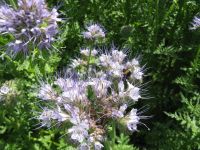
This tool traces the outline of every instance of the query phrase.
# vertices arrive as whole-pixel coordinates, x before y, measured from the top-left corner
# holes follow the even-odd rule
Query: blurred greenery
[[[139,125],[139,131],[129,136],[122,133],[109,136],[108,140],[105,144],[106,149],[121,150],[137,149],[182,150],[193,150],[200,149],[200,76],[200,30],[189,30],[193,17],[200,13],[200,0],[96,0],[47,0],[49,7],[57,7],[64,21],[60,26],[60,32],[54,45],[50,53],[33,50],[29,56],[22,55],[15,58],[11,58],[5,54],[6,49],[5,46],[9,41],[11,37],[0,36],[0,85],[7,81],[14,81],[20,94],[11,99],[0,102],[0,149],[11,150],[21,150],[31,149],[35,150],[52,149],[65,150],[76,149],[68,144],[67,135],[62,137],[64,131],[57,128],[46,129],[44,128],[36,129],[38,121],[33,118],[40,107],[37,102],[38,100],[35,96],[35,91],[39,81],[45,78],[53,76],[56,72],[66,67],[70,63],[70,59],[77,56],[80,48],[84,42],[81,33],[87,24],[93,22],[101,24],[106,29],[107,39],[102,47],[109,47],[114,43],[117,47],[129,49],[130,57],[140,56],[142,64],[146,66],[144,83],[149,82],[149,84],[143,86],[147,91],[145,100],[141,100],[137,105],[138,109],[145,105],[149,110],[144,112],[145,115],[154,117],[141,121],[150,128],[150,132],[144,125]],[[13,0],[6,0],[12,5],[17,3]]]

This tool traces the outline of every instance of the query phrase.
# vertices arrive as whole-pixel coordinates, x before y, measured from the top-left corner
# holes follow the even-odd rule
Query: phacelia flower
[[[128,117],[127,122],[127,126],[128,130],[132,131],[130,132],[137,131],[137,124],[138,124],[140,119],[138,115],[137,117],[137,109],[132,109],[130,113],[127,117]]]
[[[104,38],[105,37],[105,33],[102,28],[98,25],[97,24],[93,24],[91,25],[86,27],[87,31],[82,33],[84,34],[83,35],[85,39],[93,39],[91,40],[95,39]]]
[[[75,81],[73,86],[65,89],[62,93],[62,97],[69,102],[86,102],[87,104],[87,99],[86,90],[87,90],[85,86],[86,86],[86,84],[81,82]]]
[[[42,84],[42,86],[41,86],[38,94],[39,95],[37,96],[43,100],[55,100],[56,98],[56,94],[51,85],[49,84]]]
[[[86,56],[89,56],[90,52],[90,50],[86,48],[87,49],[81,49],[80,53]],[[94,49],[92,50],[91,51],[91,56],[96,56],[98,52]]]
[[[50,127],[51,125],[51,121],[54,117],[54,111],[50,109],[46,108],[44,108],[42,113],[38,116],[38,119],[41,120],[41,126],[45,126]]]
[[[73,68],[79,67],[80,66],[87,63],[86,62],[86,61],[79,59],[74,59],[73,58],[72,63],[70,66]]]
[[[56,112],[55,110],[54,113],[54,119],[57,119],[59,123],[60,122],[63,122],[71,118],[70,117],[70,116],[63,111],[61,110],[60,106],[57,106]]]
[[[140,86],[143,78],[143,73],[138,60],[136,59],[129,60],[126,53],[113,47],[109,50],[102,52],[101,50],[90,47],[91,48],[81,49],[81,58],[72,59],[72,63],[64,74],[64,78],[62,75],[55,78],[51,85],[41,85],[40,95],[39,97],[47,102],[49,101],[54,104],[53,113],[47,113],[50,115],[40,117],[40,119],[44,119],[43,124],[49,125],[49,121],[56,121],[59,123],[65,122],[69,125],[66,130],[69,137],[77,145],[79,150],[88,150],[90,149],[99,150],[103,149],[103,143],[106,138],[107,127],[109,127],[109,123],[112,120],[118,123],[122,123],[123,127],[125,127],[131,132],[137,131],[137,125],[142,117],[138,116],[137,109],[133,108],[130,112],[130,104],[135,104],[138,100],[142,98],[141,94],[142,94]],[[105,36],[99,26],[95,25],[91,25],[84,34],[85,38],[92,39],[90,42],[96,43],[95,39]],[[52,96],[54,100],[52,102]]]
[[[119,110],[113,109],[112,112],[112,116],[115,118],[120,118],[124,117],[125,110],[127,109],[127,104],[123,104],[125,105],[120,106]]]
[[[112,86],[111,85],[111,82],[103,78],[99,78],[99,79],[97,78],[91,79],[92,81],[89,83],[93,88],[97,97],[99,98],[104,96],[107,95],[107,91],[108,87]]]
[[[79,141],[77,142],[82,143],[88,136],[89,125],[89,121],[86,119],[81,117],[80,114],[80,110],[77,108],[74,109],[69,105],[64,107],[69,110],[67,111],[71,112],[71,116],[70,121],[73,125],[72,127],[68,129],[68,133],[71,135],[71,139],[75,141]]]
[[[100,150],[104,147],[101,143],[97,141],[98,142],[95,142],[94,146],[95,150]]]
[[[128,61],[126,64],[126,68],[132,72],[131,77],[130,75],[131,79],[136,80],[142,80],[143,76],[144,73],[143,73],[142,69],[139,65],[139,61],[136,59],[131,60],[133,61]]]
[[[62,20],[58,18],[58,13],[56,9],[55,8],[50,11],[48,10],[47,5],[46,5],[44,0],[18,0],[18,8],[15,9],[8,6],[8,5],[4,6],[0,6],[0,33],[13,35],[12,36],[14,37],[14,41],[8,44],[8,48],[11,52],[15,54],[19,52],[29,53],[28,52],[35,47],[36,47],[40,49],[46,49],[51,47],[51,43],[54,41],[54,37],[57,33],[58,31],[58,27],[57,22]]]
[[[141,99],[140,92],[140,88],[139,88],[135,86],[134,86],[128,82],[128,90],[127,90],[129,94],[128,94],[131,99],[135,101],[137,101],[140,97]]]
[[[199,28],[200,26],[200,18],[198,17],[194,17],[192,24],[193,25],[189,28],[192,30],[195,30]]]
[[[71,135],[71,139],[80,142],[78,143],[82,143],[88,136],[89,124],[86,122],[77,122],[77,124],[72,127],[73,128],[68,129],[68,133]]]
[[[120,65],[122,63],[127,55],[125,54],[121,51],[119,51],[115,49],[113,49],[112,52],[112,58],[114,62],[118,62]]]

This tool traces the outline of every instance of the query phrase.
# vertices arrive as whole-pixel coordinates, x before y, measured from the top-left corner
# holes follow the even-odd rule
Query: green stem
[[[115,123],[116,122],[112,121],[112,142],[115,143],[116,137],[116,128]]]
[[[90,64],[91,52],[92,51],[90,47],[89,52],[90,50],[87,62],[87,76],[89,73],[89,68]]]
[[[87,66],[86,75],[87,77],[89,75],[90,63],[91,56],[92,50],[92,43],[94,42],[90,42],[89,45],[89,54],[87,62]]]
[[[199,67],[197,66],[199,61],[200,55],[199,57],[200,53],[200,46],[198,46],[198,48],[194,61],[196,67]]]
[[[156,49],[157,45],[157,38],[158,34],[159,22],[159,0],[156,0],[156,12],[155,16],[156,14],[155,22],[154,35],[153,48]]]

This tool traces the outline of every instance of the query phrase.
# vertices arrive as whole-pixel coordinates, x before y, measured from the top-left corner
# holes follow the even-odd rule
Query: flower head
[[[0,33],[9,34],[13,35],[13,36],[15,40],[12,42],[8,44],[9,49],[12,53],[25,52],[29,52],[33,47],[34,46],[38,47],[40,49],[45,49],[50,47],[55,35],[56,35],[58,31],[57,27],[57,22],[62,20],[58,18],[58,14],[56,9],[51,9],[53,10],[49,11],[46,5],[44,0],[18,0],[18,8],[14,9],[6,5],[7,6],[1,6],[0,9]]]
[[[97,142],[94,143],[94,149],[96,150],[100,150],[104,147],[101,143],[97,141]]]
[[[89,125],[89,121],[86,119],[81,118],[79,114],[79,110],[78,108],[74,110],[71,110],[75,112],[71,113],[71,117],[70,121],[73,125],[72,128],[68,129],[68,133],[71,135],[71,139],[80,142],[78,143],[82,143],[88,136]]]
[[[86,27],[87,31],[82,33],[84,34],[83,35],[85,39],[95,39],[104,38],[105,37],[105,33],[102,28],[98,25],[97,24],[93,24],[91,25]]]
[[[103,78],[98,78],[100,79],[96,78],[91,79],[91,82],[89,82],[89,86],[90,84],[93,88],[97,97],[100,98],[101,98],[107,95],[107,91],[108,87],[109,87],[111,86],[111,82]]]
[[[137,130],[137,124],[138,124],[140,119],[138,115],[137,117],[137,109],[132,109],[128,116],[127,115],[128,119],[127,122],[127,126],[128,130],[130,130],[132,132]]]
[[[38,119],[41,120],[41,126],[45,126],[50,127],[51,125],[51,119],[55,118],[54,117],[54,111],[50,109],[46,108],[44,108],[42,113],[38,116]]]
[[[140,98],[141,98],[140,93],[140,88],[139,88],[135,86],[134,86],[128,82],[128,91],[127,89],[129,97],[133,100],[136,101]]]
[[[90,50],[86,48],[87,49],[81,49],[81,52],[80,53],[86,56],[89,56]],[[94,49],[92,50],[91,51],[91,56],[96,56],[98,52],[96,52],[98,51]]]
[[[39,95],[37,96],[43,100],[55,100],[56,98],[56,94],[51,85],[49,84],[42,84],[42,86],[41,86],[38,94]]]
[[[112,116],[115,118],[120,118],[124,117],[125,110],[127,109],[127,104],[123,104],[125,105],[120,106],[119,110],[113,109],[112,112]]]
[[[130,112],[130,102],[133,104],[137,102],[141,97],[141,89],[139,88],[142,81],[143,72],[137,59],[128,60],[127,55],[124,51],[117,50],[114,46],[110,51],[102,52],[100,54],[100,50],[96,50],[90,46],[91,48],[81,49],[81,58],[73,59],[72,63],[67,71],[66,75],[70,72],[76,72],[72,75],[63,77],[61,75],[52,82],[55,86],[46,85],[46,87],[41,88],[40,97],[42,99],[46,99],[46,103],[54,97],[55,101],[51,101],[58,105],[54,111],[52,116],[45,118],[46,122],[43,122],[48,125],[49,120],[55,120],[59,122],[67,122],[70,127],[67,128],[67,133],[71,139],[75,142],[80,150],[86,150],[90,149],[99,150],[104,149],[102,144],[105,139],[106,133],[106,128],[110,125],[106,124],[111,120],[113,120],[117,123],[122,123],[132,132],[137,130],[137,126],[141,117],[137,113],[137,109],[132,109]],[[105,36],[102,29],[97,25],[92,25],[86,28],[88,31],[83,33],[85,38],[94,40],[90,44],[99,38]],[[56,93],[54,94],[54,88],[56,88]]]

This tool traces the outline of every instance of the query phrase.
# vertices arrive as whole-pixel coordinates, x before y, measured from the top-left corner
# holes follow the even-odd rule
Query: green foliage
[[[112,126],[110,126],[108,130],[109,130],[108,133],[108,138],[105,142],[104,144],[105,148],[105,149],[112,150],[138,150],[138,148],[137,148],[132,145],[130,145],[129,136],[128,136],[123,133],[122,133],[118,136],[117,137],[115,123],[116,122],[112,122]]]

